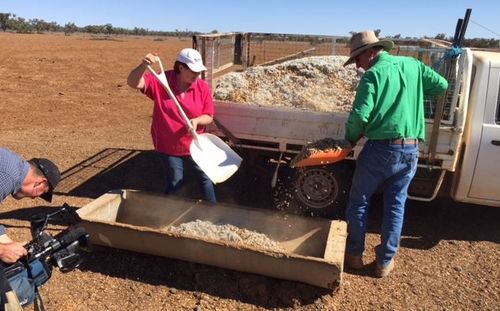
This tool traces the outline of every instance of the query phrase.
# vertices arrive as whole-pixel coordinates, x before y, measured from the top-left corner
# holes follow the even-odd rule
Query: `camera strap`
[[[5,275],[4,269],[4,265],[0,263],[0,295],[1,293],[0,301],[2,304],[0,307],[1,308],[5,307],[2,305],[7,302],[7,300],[6,293],[10,291],[11,291],[11,289],[7,279]],[[4,310],[2,309],[0,309],[0,310]]]
[[[35,286],[35,291],[36,297],[34,303],[34,310],[37,311],[45,311],[45,309],[43,301],[41,296],[38,290],[38,288],[39,287]]]
[[[0,264],[0,296],[1,294],[0,301],[1,305],[0,306],[0,310],[4,310],[4,305],[7,301],[6,293],[11,290],[9,285],[5,276],[4,269],[3,265]]]

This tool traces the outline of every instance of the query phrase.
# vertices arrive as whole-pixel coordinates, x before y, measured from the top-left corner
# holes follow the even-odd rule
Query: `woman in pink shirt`
[[[166,194],[174,193],[182,186],[184,179],[184,168],[186,164],[192,167],[198,177],[206,201],[216,202],[214,187],[212,182],[193,160],[190,155],[189,147],[193,138],[186,123],[174,102],[157,79],[150,73],[146,73],[147,66],[156,62],[156,55],[150,52],[143,59],[140,65],[130,72],[128,79],[128,86],[140,90],[154,102],[151,132],[154,146],[166,168]],[[214,109],[212,93],[207,83],[199,78],[200,72],[206,70],[199,52],[193,49],[185,48],[178,54],[173,70],[166,71],[167,80],[175,96],[198,133],[203,133],[206,126],[213,121]]]

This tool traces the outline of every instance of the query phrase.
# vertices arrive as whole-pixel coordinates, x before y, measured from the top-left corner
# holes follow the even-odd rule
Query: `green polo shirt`
[[[363,75],[357,88],[356,95],[350,115],[346,124],[346,139],[353,142],[364,136],[371,140],[406,138],[417,138],[421,141],[425,140],[424,97],[430,95],[439,95],[444,93],[448,86],[448,81],[432,69],[416,59],[409,57],[391,55],[384,51],[378,57],[375,62]]]

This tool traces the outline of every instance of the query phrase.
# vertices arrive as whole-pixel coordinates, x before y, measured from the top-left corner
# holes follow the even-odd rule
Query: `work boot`
[[[347,266],[349,268],[356,270],[360,270],[364,268],[363,259],[362,261],[362,256],[351,255],[347,253],[345,254],[344,265]]]
[[[394,268],[395,263],[393,258],[386,267],[383,267],[377,263],[376,262],[375,269],[375,276],[381,278],[385,277],[390,274],[390,273]]]

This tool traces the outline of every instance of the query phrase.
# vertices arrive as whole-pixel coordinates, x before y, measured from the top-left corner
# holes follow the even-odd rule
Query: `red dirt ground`
[[[47,310],[266,310],[270,309],[323,310],[500,310],[499,285],[500,230],[498,224],[500,209],[455,203],[444,198],[431,203],[409,202],[404,234],[394,272],[385,279],[374,279],[369,269],[359,272],[345,271],[343,285],[334,292],[303,284],[232,271],[182,261],[96,246],[79,268],[66,274],[54,270],[51,280],[41,288]],[[165,39],[126,37],[96,38],[80,36],[48,35],[25,35],[0,33],[0,72],[3,82],[0,88],[0,106],[2,125],[0,133],[0,146],[9,148],[26,158],[46,157],[54,160],[64,172],[63,179],[52,204],[48,205],[39,199],[16,201],[9,197],[0,207],[1,223],[5,224],[11,237],[18,240],[30,240],[29,218],[32,213],[52,211],[66,202],[77,209],[112,188],[128,188],[159,192],[163,187],[157,160],[150,151],[152,147],[149,132],[152,106],[148,98],[126,86],[126,77],[147,52],[158,52],[165,65],[172,64],[179,49],[192,45],[189,39],[169,38]],[[254,169],[217,189],[220,200],[267,208],[269,197],[265,187],[256,187],[268,183],[268,171]],[[381,211],[379,202],[375,202],[367,239],[367,261],[374,260],[373,248],[377,243]],[[64,227],[52,225],[54,234]],[[243,193],[252,198],[245,202]]]

